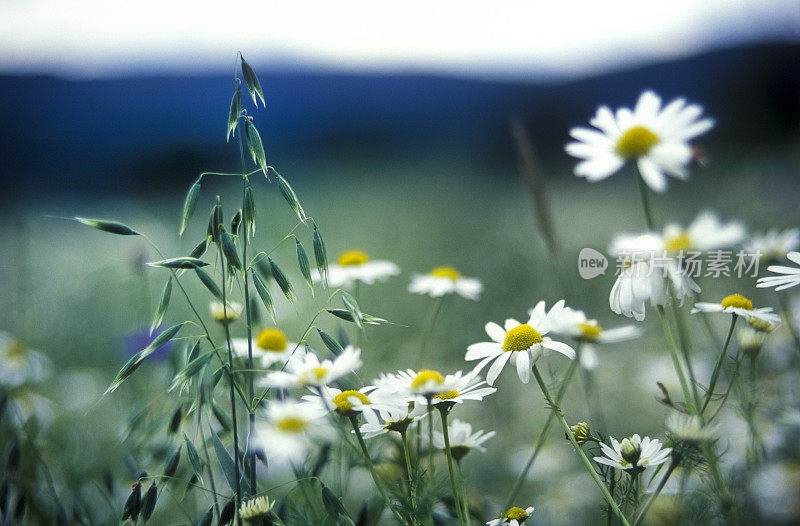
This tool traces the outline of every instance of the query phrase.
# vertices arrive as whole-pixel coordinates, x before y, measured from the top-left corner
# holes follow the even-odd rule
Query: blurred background
[[[687,223],[703,209],[714,209],[724,220],[740,219],[754,232],[800,224],[800,4],[795,0],[758,0],[555,2],[404,2],[401,7],[375,2],[161,2],[0,0],[0,284],[0,329],[48,356],[59,373],[37,386],[49,415],[41,414],[47,439],[69,454],[54,461],[56,477],[82,488],[105,472],[126,481],[149,459],[127,441],[129,418],[147,405],[145,395],[166,390],[173,369],[155,364],[112,397],[99,397],[125,359],[139,348],[166,276],[142,264],[157,258],[144,242],[101,234],[64,219],[75,215],[116,219],[150,235],[168,256],[186,255],[205,234],[205,214],[219,193],[229,217],[237,205],[240,189],[233,179],[205,179],[196,219],[181,239],[177,236],[184,192],[201,171],[238,171],[239,147],[224,140],[237,50],[254,66],[264,90],[266,109],[252,110],[270,162],[288,179],[325,236],[330,257],[353,247],[398,264],[404,273],[387,283],[360,289],[362,309],[407,326],[368,330],[364,377],[405,367],[463,368],[465,346],[484,339],[484,322],[522,316],[537,301],[562,299],[609,327],[631,322],[613,315],[606,304],[614,273],[589,281],[579,280],[575,261],[582,246],[605,250],[614,232],[643,230],[644,223],[633,171],[593,185],[572,176],[573,161],[563,151],[571,126],[586,124],[598,105],[631,106],[642,91],[651,88],[668,100],[680,96],[701,104],[718,125],[701,140],[704,162],[686,183],[672,180],[667,194],[653,201],[658,221]],[[506,371],[500,381],[501,391],[482,407],[465,407],[460,417],[497,434],[484,457],[465,467],[471,485],[498,508],[513,480],[515,467],[537,435],[546,414],[538,393]],[[599,390],[622,414],[606,414],[605,432],[621,438],[635,432],[661,434],[667,409],[657,404],[654,381],[670,374],[663,350],[642,339],[615,348],[598,369]],[[557,441],[522,495],[543,514],[542,524],[575,523],[592,516],[595,502],[572,498],[594,490]],[[452,298],[442,311],[426,363],[417,363],[416,352],[434,301],[406,293],[409,276],[448,264],[485,282],[480,302]],[[258,249],[275,246],[297,221],[272,184],[254,178],[259,212]],[[278,299],[278,323],[291,336],[299,336],[321,299],[310,297],[293,262],[294,244],[283,244],[276,258],[295,281],[301,299],[293,306]],[[529,180],[520,164],[520,146],[534,158],[538,184],[544,185],[562,258],[553,259],[540,232]],[[754,290],[752,278],[743,283],[720,280],[701,282],[706,298],[727,295],[733,285],[772,306],[775,297]],[[580,421],[583,403],[577,383],[564,407]],[[166,323],[183,322],[189,311],[176,300]],[[712,343],[698,336],[698,353],[713,365]],[[173,402],[164,396],[164,422],[153,416],[153,428],[167,425]],[[657,324],[648,317],[646,333],[661,342]],[[778,354],[771,366],[777,371],[792,359]],[[568,502],[576,515],[558,515]],[[780,502],[797,505],[796,493]],[[207,297],[199,284],[190,293]]]

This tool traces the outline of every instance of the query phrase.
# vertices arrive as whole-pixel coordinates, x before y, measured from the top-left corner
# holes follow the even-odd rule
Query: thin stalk
[[[215,482],[213,475],[213,471],[205,435],[202,425],[202,416],[203,406],[202,408],[202,401],[198,410],[198,427],[203,445],[203,450],[206,462],[207,469],[212,492],[214,497],[214,506],[215,516],[219,519],[220,513]]]
[[[647,227],[650,231],[654,230],[654,223],[652,211],[649,200],[648,193],[648,189],[644,180],[639,173],[637,177],[640,194]]]
[[[454,501],[458,519],[460,526],[464,526],[463,513],[454,475],[452,456],[450,448],[449,432],[448,427],[447,418],[449,410],[446,406],[446,404],[436,405],[440,412],[442,422],[445,447],[445,452],[447,460],[450,480],[453,493]]]
[[[418,357],[417,362],[421,363],[425,356],[426,350],[431,338],[432,338],[436,323],[440,314],[447,295],[443,295],[436,301],[429,325],[422,340]]]
[[[546,440],[548,431],[555,417],[554,413],[550,412],[544,425],[538,436],[537,441],[531,454],[517,480],[504,509],[509,509],[517,499],[528,474],[540,452],[543,445]],[[560,404],[566,392],[569,383],[578,365],[578,360],[572,360],[566,372],[558,391],[556,395],[556,403]]]
[[[674,299],[670,301],[674,316],[679,338],[680,346],[688,374],[689,383],[696,406],[700,407],[700,398],[697,389],[697,382],[692,365],[690,357],[691,353],[691,344],[681,311],[678,307]]]
[[[467,526],[471,526],[471,518],[469,506],[469,502],[466,483],[466,479],[463,473],[461,465],[461,460],[457,460],[456,463],[457,468],[458,480],[460,486],[461,492],[461,499],[463,510],[463,515]]]
[[[687,407],[692,414],[697,414],[697,406],[690,390],[684,370],[679,357],[678,352],[672,332],[663,307],[659,305],[657,308],[664,333],[667,339],[670,352],[674,368],[679,379]]]
[[[613,496],[615,490],[616,482],[616,471],[613,467],[611,470],[611,479],[609,487],[609,493]],[[607,514],[606,526],[611,526],[613,517],[614,517],[613,510],[609,507]]]
[[[679,463],[678,458],[673,458],[667,471],[660,481],[655,491],[647,501],[637,516],[632,526],[637,526],[644,518],[652,505],[655,501],[665,486],[670,477]]]
[[[233,357],[228,319],[227,314],[227,302],[226,291],[227,287],[225,271],[226,261],[223,255],[221,244],[218,244],[218,248],[221,265],[222,277],[222,287],[223,319],[227,321],[222,323],[225,332],[230,372],[230,394],[232,423],[234,442],[234,455],[236,483],[236,508],[235,512],[237,525],[241,526],[241,518],[239,514],[239,509],[241,505],[240,471],[239,458],[239,451],[238,430],[235,399],[234,393],[233,362]]]
[[[720,371],[723,364],[732,335],[738,318],[737,314],[733,313],[730,326],[723,348],[711,377],[708,389],[703,406],[700,413],[704,413],[713,395]]]
[[[552,411],[555,415],[564,430],[574,449],[581,459],[586,469],[592,477],[600,489],[615,515],[620,519],[624,526],[631,526],[616,503],[586,455],[576,441],[563,415],[563,412],[550,396],[549,391],[536,365],[533,365],[532,370],[542,392]]]
[[[428,430],[428,435],[429,443],[428,447],[429,467],[430,472],[432,477],[435,471],[434,464],[434,458],[433,435],[433,430],[432,401],[429,395],[427,403],[428,423],[429,421]]]
[[[375,484],[385,501],[387,506],[393,513],[397,520],[402,523],[406,522],[394,508],[389,497],[380,481],[376,472],[356,419],[355,415],[348,415],[348,416],[357,438],[363,454],[365,461]]]
[[[418,524],[418,520],[416,518],[417,507],[415,474],[413,470],[407,443],[407,429],[400,432],[407,473],[409,489],[409,496],[411,504],[413,520],[414,524]]]

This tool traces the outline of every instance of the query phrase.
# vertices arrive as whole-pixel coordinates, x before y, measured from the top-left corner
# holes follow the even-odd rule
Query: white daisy
[[[320,360],[313,352],[305,352],[301,354],[296,354],[290,358],[284,371],[270,371],[262,381],[262,386],[268,386],[285,388],[294,387],[322,386],[327,385],[359,368],[362,364],[360,349],[348,345],[345,350],[333,359]]]
[[[397,404],[379,408],[377,412],[370,411],[362,412],[365,422],[360,428],[364,438],[372,438],[392,431],[402,433],[414,422],[424,418],[428,415],[427,407],[421,404],[407,403],[392,390],[384,390],[376,395],[379,397],[386,396],[393,397]]]
[[[13,388],[26,383],[39,382],[49,377],[52,373],[52,364],[49,358],[40,352],[26,347],[22,342],[5,332],[0,332],[0,385]]]
[[[471,372],[465,375],[460,371],[451,375],[447,375],[443,385],[447,389],[434,395],[431,401],[435,404],[445,403],[460,404],[467,400],[480,401],[485,397],[497,391],[497,389],[492,387],[482,387],[487,383],[481,380]]]
[[[781,319],[779,315],[772,313],[773,308],[762,308],[754,309],[752,301],[745,297],[739,294],[734,294],[726,297],[719,303],[712,303],[702,302],[696,303],[692,313],[703,312],[721,312],[739,315],[750,321],[755,320],[763,322],[769,325],[775,325],[779,323]]]
[[[711,119],[699,119],[703,109],[697,105],[688,105],[684,99],[676,99],[662,108],[660,98],[654,92],[647,91],[642,93],[633,111],[627,108],[619,108],[615,114],[606,106],[600,107],[590,123],[596,130],[582,127],[570,129],[570,134],[577,142],[568,143],[565,148],[568,154],[581,159],[574,171],[576,176],[583,177],[592,182],[607,178],[622,168],[626,161],[636,161],[639,173],[648,186],[657,192],[665,192],[668,175],[685,180],[688,176],[687,166],[692,158],[692,149],[687,141],[708,131],[714,124]]]
[[[533,506],[523,509],[519,507],[513,507],[500,514],[500,518],[492,520],[486,523],[486,526],[502,526],[506,525],[511,526],[519,526],[525,522],[530,517],[534,510]]]
[[[746,230],[742,224],[738,222],[723,224],[715,214],[709,211],[705,211],[698,215],[686,229],[675,223],[666,224],[662,234],[663,248],[669,253],[677,254],[692,251],[708,251],[732,246],[742,241],[746,235]]]
[[[782,231],[773,228],[764,234],[759,235],[753,234],[747,241],[744,246],[745,252],[749,254],[760,254],[763,260],[776,262],[780,260],[792,251],[796,251],[800,246],[800,229],[795,228]]]
[[[552,331],[560,335],[573,338],[586,343],[616,343],[637,338],[641,334],[641,330],[635,325],[628,325],[611,329],[605,329],[594,319],[589,319],[583,311],[570,308],[564,308],[559,315],[554,317]]]
[[[756,286],[760,288],[773,287],[778,291],[793,287],[800,284],[800,268],[789,267],[785,266],[772,265],[767,268],[768,271],[773,272],[780,275],[774,276],[770,276],[759,278]],[[800,252],[789,252],[786,257],[794,263],[800,265]]]
[[[671,259],[661,264],[654,260],[646,261],[631,261],[620,273],[609,295],[609,306],[613,312],[642,321],[645,317],[646,304],[650,302],[651,306],[665,305],[670,297],[670,291],[680,301],[693,292],[700,293],[700,288],[680,266],[676,259]]]
[[[448,294],[456,293],[465,298],[474,300],[478,300],[483,288],[482,284],[478,279],[462,277],[459,271],[452,267],[446,266],[442,266],[434,269],[427,275],[423,275],[417,274],[413,275],[411,283],[408,290],[412,293],[423,294],[427,294],[433,297],[439,297]]]
[[[351,288],[357,280],[369,284],[378,281],[385,281],[390,277],[400,273],[399,267],[393,262],[381,260],[377,261],[371,260],[367,253],[360,250],[349,250],[340,255],[336,264],[329,265],[327,280],[329,285],[334,288],[341,287]],[[318,271],[312,271],[312,281],[321,281],[322,277]]]
[[[666,425],[667,429],[674,441],[692,444],[697,444],[714,441],[719,435],[719,426],[715,424],[704,424],[700,418],[696,416],[682,414],[675,412],[670,414],[666,421]]]
[[[332,436],[332,431],[324,417],[326,413],[319,405],[291,400],[279,401],[275,400],[269,403],[265,411],[265,419],[259,421],[256,427],[256,446],[265,451],[269,457],[273,455],[293,461],[303,460],[307,452],[314,444],[316,440]]]
[[[621,443],[609,436],[613,449],[605,444],[600,442],[601,448],[606,457],[594,457],[595,462],[624,470],[635,469],[640,469],[661,464],[667,461],[672,451],[671,447],[662,449],[660,440],[647,437],[641,438],[637,433],[631,437],[625,438]]]
[[[485,366],[494,361],[487,374],[488,385],[492,385],[507,362],[511,361],[516,367],[518,376],[523,383],[529,383],[531,367],[543,354],[548,354],[552,349],[572,359],[576,356],[574,349],[565,343],[553,340],[546,335],[551,331],[552,319],[557,317],[564,308],[564,301],[560,300],[546,313],[544,302],[540,302],[530,312],[530,319],[524,324],[514,319],[506,320],[504,329],[494,322],[487,323],[485,327],[486,332],[493,341],[476,343],[469,346],[465,357],[466,361],[481,360],[474,369],[473,374],[477,375]]]
[[[470,451],[474,449],[483,452],[487,450],[481,445],[495,435],[495,431],[486,432],[480,430],[473,433],[471,424],[461,421],[458,419],[453,419],[448,425],[448,430],[451,453],[458,462]],[[435,448],[444,450],[445,446],[444,434],[436,429],[433,434],[433,442]]]
[[[346,416],[356,413],[378,412],[382,409],[388,410],[407,408],[408,404],[404,401],[393,396],[386,396],[375,386],[365,386],[358,390],[342,390],[334,387],[321,386],[322,397],[316,390],[313,394],[303,396],[302,400],[322,406],[326,412],[333,411]]]
[[[464,375],[460,372],[446,376],[435,370],[424,369],[417,372],[410,369],[404,371],[400,370],[395,373],[385,373],[372,382],[386,392],[392,392],[407,401],[418,403],[422,401],[427,403],[427,398],[432,400],[438,395],[451,396],[455,399],[462,395],[467,396],[467,390],[471,391],[484,382],[476,383],[477,379],[472,374]],[[486,395],[481,395],[479,399]]]
[[[237,320],[240,318],[243,311],[243,305],[234,301],[227,301],[227,307],[224,307],[222,303],[214,301],[210,303],[209,309],[213,319],[220,323],[225,323],[227,314],[227,322],[232,322]]]
[[[299,344],[289,341],[284,332],[279,329],[272,327],[268,327],[261,330],[253,343],[253,357],[261,362],[262,367],[266,368],[275,363],[283,363],[288,360]],[[238,356],[248,357],[248,340],[245,338],[233,338],[232,345],[235,352]]]

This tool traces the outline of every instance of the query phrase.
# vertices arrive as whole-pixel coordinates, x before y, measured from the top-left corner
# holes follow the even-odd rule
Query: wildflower
[[[274,504],[265,496],[261,496],[243,501],[239,510],[239,514],[242,520],[258,524],[269,517],[272,508]]]
[[[397,397],[395,392],[391,391],[384,391],[384,393],[394,397],[396,404],[379,408],[376,412],[370,411],[366,411],[362,413],[366,422],[360,428],[365,439],[374,437],[391,432],[405,433],[408,427],[413,423],[427,416],[427,408],[423,405],[412,402],[408,403],[402,397]]]
[[[399,267],[393,262],[381,260],[377,261],[371,260],[367,253],[360,250],[349,250],[340,255],[336,264],[329,265],[328,272],[328,284],[333,287],[352,287],[357,280],[370,285],[376,281],[384,281],[390,277],[400,273]],[[312,275],[313,281],[319,281],[323,278],[316,270]]]
[[[565,150],[569,155],[581,159],[574,171],[576,176],[585,178],[591,182],[602,180],[617,172],[628,161],[636,161],[640,176],[651,189],[660,193],[666,190],[668,175],[681,179],[688,178],[687,166],[692,158],[692,149],[688,141],[708,131],[714,125],[711,119],[698,120],[703,110],[699,105],[688,105],[684,99],[677,99],[661,108],[661,99],[652,91],[642,93],[633,111],[627,108],[619,108],[615,114],[606,106],[600,107],[590,124],[598,130],[580,127],[570,130],[570,135],[577,140],[566,145]]]
[[[690,251],[707,251],[732,246],[743,240],[746,234],[744,226],[738,222],[722,223],[716,215],[709,211],[705,211],[697,216],[693,222],[685,229],[674,223],[666,225],[663,231],[662,238],[664,250],[674,254]]]
[[[767,268],[768,271],[773,272],[780,275],[774,276],[770,276],[759,278],[756,287],[760,288],[773,287],[778,291],[793,287],[800,284],[800,268],[772,265]],[[800,265],[800,252],[789,252],[786,257],[794,263]]]
[[[49,359],[43,353],[26,347],[22,342],[5,332],[0,332],[0,385],[13,388],[23,384],[37,382],[48,378],[52,373],[52,365]]]
[[[483,452],[487,450],[481,445],[489,439],[496,435],[496,431],[486,432],[480,430],[473,433],[471,424],[461,421],[458,419],[453,419],[448,425],[448,429],[451,453],[453,457],[456,461],[460,461],[463,457],[473,449]],[[438,449],[445,449],[444,434],[436,429],[433,435],[433,439],[434,447]]]
[[[786,256],[789,252],[797,250],[800,246],[800,229],[795,228],[782,231],[773,228],[763,235],[752,235],[749,240],[745,243],[744,248],[745,252],[749,254],[759,254],[763,260],[776,262]]]
[[[590,427],[586,422],[581,422],[575,425],[570,426],[570,431],[575,439],[576,443],[579,445],[583,445],[588,441],[593,440]],[[569,441],[569,436],[565,434],[565,438]]]
[[[766,342],[767,332],[755,329],[751,326],[741,328],[737,332],[737,337],[739,348],[745,354],[749,356],[754,357],[758,355]]]
[[[392,391],[411,400],[417,396],[421,396],[427,398],[431,398],[435,395],[450,390],[454,385],[454,380],[451,376],[451,383],[445,383],[446,377],[439,372],[434,370],[423,369],[418,372],[408,369],[408,370],[390,374],[383,374],[373,382],[388,391]]]
[[[393,396],[388,396],[376,386],[366,386],[356,390],[343,390],[328,386],[323,386],[313,394],[303,396],[303,400],[321,406],[327,411],[332,411],[344,416],[350,416],[358,413],[377,412],[382,409],[389,410],[399,407],[407,408],[408,404],[403,400]]]
[[[277,328],[272,327],[268,327],[261,330],[253,343],[254,358],[260,360],[262,366],[266,368],[275,363],[285,363],[291,356],[299,344],[289,341],[284,332]],[[231,340],[233,348],[237,355],[242,356],[248,356],[248,340],[245,338],[235,338]]]
[[[625,470],[640,469],[665,463],[673,449],[669,448],[662,449],[659,439],[651,439],[647,437],[641,438],[637,433],[631,437],[625,438],[621,443],[610,437],[613,449],[605,444],[600,442],[601,448],[606,457],[594,457],[595,462]]]
[[[552,331],[563,336],[570,337],[585,343],[616,343],[633,339],[639,336],[641,332],[639,328],[633,325],[628,325],[612,329],[605,329],[594,319],[589,319],[582,310],[566,308],[553,320],[554,324]]]
[[[222,302],[210,302],[210,311],[213,319],[220,323],[230,323],[238,320],[241,316],[243,309],[242,304],[232,301],[227,302],[227,307],[224,307]]]
[[[467,400],[481,401],[484,397],[494,393],[498,389],[491,387],[482,387],[487,383],[481,380],[471,372],[465,375],[460,370],[455,373],[446,376],[443,386],[445,390],[439,392],[433,396],[432,401],[434,405],[443,404],[460,404]]]
[[[275,400],[269,403],[265,411],[265,420],[260,422],[256,427],[257,439],[257,445],[263,449],[269,454],[276,454],[292,461],[302,460],[305,454],[317,439],[324,438],[330,435],[331,431],[324,418],[326,412],[316,404],[291,400],[279,401]]]
[[[486,526],[502,526],[506,525],[511,526],[519,526],[525,522],[530,517],[534,510],[533,506],[523,509],[519,507],[513,507],[500,514],[500,518],[492,520],[486,523]]]
[[[780,316],[772,313],[773,308],[762,308],[754,309],[751,300],[739,294],[734,294],[726,297],[719,303],[708,303],[704,302],[696,303],[692,313],[703,312],[721,312],[733,314],[744,317],[748,320],[754,320],[766,323],[770,325],[777,325],[780,321]]]
[[[693,445],[714,441],[718,435],[718,426],[714,424],[704,424],[699,417],[690,415],[684,415],[677,413],[671,413],[666,422],[667,429],[675,442],[681,442]]]
[[[327,385],[352,372],[362,365],[360,349],[348,345],[344,351],[332,360],[326,359],[322,361],[312,352],[307,352],[291,357],[288,362],[285,370],[269,372],[262,382],[263,386],[270,386],[287,388],[292,387],[322,386]]]
[[[553,322],[564,308],[564,301],[562,300],[553,305],[549,312],[545,312],[545,302],[540,302],[531,310],[528,322],[523,324],[514,319],[506,320],[504,329],[494,322],[487,323],[485,327],[486,332],[493,341],[476,343],[469,346],[465,357],[466,361],[481,360],[474,369],[473,374],[477,374],[492,361],[494,361],[487,374],[487,383],[492,385],[507,362],[511,361],[516,367],[518,376],[523,383],[529,383],[531,366],[544,354],[548,354],[552,350],[559,352],[571,359],[575,358],[575,350],[565,343],[553,340],[546,335],[550,332]]]
[[[408,290],[412,293],[423,294],[427,294],[433,297],[440,297],[444,295],[456,293],[465,298],[474,300],[478,300],[483,288],[482,283],[476,279],[463,277],[457,269],[447,266],[442,266],[434,269],[427,275],[414,274]]]

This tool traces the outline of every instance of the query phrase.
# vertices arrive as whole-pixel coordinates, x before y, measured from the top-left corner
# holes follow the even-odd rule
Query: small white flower
[[[412,293],[423,294],[427,294],[433,297],[440,297],[444,295],[456,293],[465,298],[474,300],[478,300],[483,288],[482,284],[478,279],[462,277],[459,271],[452,267],[443,266],[433,269],[428,275],[423,275],[417,274],[413,275],[411,283],[408,290]]]
[[[9,387],[16,387],[25,383],[32,383],[41,381],[49,377],[52,373],[52,364],[49,358],[41,352],[27,348],[23,343],[7,333],[0,331],[0,384]]]
[[[782,231],[773,228],[763,235],[752,235],[748,241],[744,244],[744,251],[748,254],[760,254],[763,259],[769,261],[779,261],[791,251],[796,251],[800,246],[800,229],[795,228]]]
[[[228,301],[225,307],[223,303],[214,301],[209,304],[210,312],[214,320],[223,324],[226,321],[230,323],[239,319],[243,311],[243,305],[234,301]]]
[[[637,433],[631,437],[625,438],[621,443],[609,436],[613,449],[605,444],[600,442],[601,448],[606,457],[594,457],[595,462],[625,470],[655,466],[666,462],[672,451],[671,447],[662,449],[660,440],[647,437],[641,438]]]
[[[531,506],[525,509],[517,507],[513,507],[500,514],[500,518],[492,520],[486,523],[486,526],[519,526],[525,522],[530,517],[534,510],[534,506]]]
[[[479,400],[496,390],[489,388],[478,389],[484,382],[478,380],[472,373],[465,375],[460,371],[446,376],[437,371],[424,369],[417,372],[409,369],[395,373],[383,374],[373,382],[387,392],[393,392],[398,396],[409,402],[426,403],[429,397],[432,402],[441,401],[452,401],[458,403],[466,399]]]
[[[553,305],[549,312],[545,312],[545,302],[540,302],[530,312],[530,318],[525,325],[514,319],[506,320],[504,329],[494,322],[487,323],[485,327],[486,332],[493,341],[476,343],[469,346],[465,357],[466,361],[481,360],[472,373],[476,375],[491,362],[494,361],[487,374],[487,382],[492,385],[508,361],[516,366],[518,376],[523,383],[529,383],[531,367],[543,354],[548,354],[552,349],[572,359],[576,356],[574,349],[565,343],[553,340],[547,336],[553,324],[552,320],[558,316],[564,308],[564,301],[562,300]]]
[[[568,143],[565,149],[568,154],[583,160],[575,167],[574,174],[591,182],[602,180],[617,172],[628,161],[636,161],[640,176],[650,188],[657,192],[665,192],[667,184],[667,175],[685,180],[688,176],[687,166],[692,158],[692,149],[688,141],[708,131],[714,124],[711,119],[699,119],[703,109],[697,105],[688,105],[684,99],[676,99],[662,108],[660,97],[650,91],[642,93],[633,111],[627,108],[619,108],[615,114],[606,106],[600,107],[590,123],[596,130],[582,127],[570,129],[570,134],[577,142]]]
[[[692,251],[706,251],[729,247],[739,243],[743,240],[746,234],[746,230],[742,224],[738,222],[723,224],[715,214],[709,211],[705,211],[698,215],[692,223],[685,229],[676,223],[672,223],[665,226],[662,236],[663,248],[669,253],[675,254]]]
[[[793,287],[800,284],[800,268],[776,265],[772,265],[767,268],[768,271],[773,272],[780,275],[774,276],[770,276],[759,278],[756,286],[759,288],[774,287],[778,291]],[[794,263],[800,265],[800,252],[789,252],[786,257]]]
[[[676,412],[670,414],[666,422],[667,429],[672,436],[674,441],[678,441],[686,443],[697,444],[714,441],[719,436],[719,427],[715,424],[704,424],[699,417],[690,415],[684,415]]]
[[[366,414],[368,412],[380,414],[381,410],[388,411],[407,408],[408,404],[403,400],[393,396],[387,396],[375,386],[366,386],[356,390],[343,390],[333,387],[323,385],[320,389],[323,395],[311,388],[314,394],[302,396],[302,400],[316,404],[321,407],[327,412],[334,411],[342,415],[350,415],[356,413]]]
[[[391,431],[402,433],[413,423],[419,421],[427,416],[427,407],[413,402],[409,403],[402,397],[397,396],[396,392],[389,389],[380,388],[372,397],[384,401],[384,406],[379,408],[376,412],[370,411],[362,412],[365,422],[360,428],[365,439],[385,434]],[[386,402],[394,400],[394,405]]]
[[[449,440],[452,454],[458,460],[464,457],[470,450],[475,449],[482,452],[487,450],[481,445],[495,435],[495,431],[486,432],[480,430],[473,433],[471,424],[461,421],[458,419],[453,419],[448,425]],[[445,445],[444,436],[442,432],[435,430],[433,436],[434,447],[438,449],[444,449]]]
[[[616,343],[637,338],[641,334],[641,330],[635,325],[628,325],[611,329],[605,329],[594,319],[589,319],[583,311],[570,308],[564,308],[559,315],[554,317],[552,331],[563,336],[570,337],[583,342],[592,343]]]
[[[686,296],[694,292],[700,292],[700,288],[680,266],[677,260],[672,259],[662,264],[656,264],[656,260],[631,261],[620,273],[609,295],[609,306],[613,312],[642,321],[645,317],[646,306],[649,302],[653,306],[666,305],[671,293],[680,301]]]
[[[349,250],[340,255],[336,263],[328,266],[328,284],[333,288],[343,287],[350,288],[358,281],[369,284],[379,281],[385,281],[390,277],[400,273],[399,267],[393,262],[381,260],[374,261],[364,252],[360,250]],[[312,281],[321,281],[322,278],[318,271],[312,271]]]
[[[497,391],[497,389],[492,387],[482,387],[487,383],[481,380],[472,372],[465,375],[460,371],[446,376],[443,386],[446,389],[432,396],[432,404],[449,403],[453,403],[460,404],[467,400],[480,401],[485,397]]]
[[[275,400],[269,403],[265,411],[265,421],[260,421],[256,427],[256,445],[265,451],[269,455],[273,455],[293,461],[302,461],[307,452],[314,444],[316,440],[332,436],[332,431],[324,417],[326,413],[319,405],[290,400],[280,401]]]
[[[290,358],[292,354],[299,345],[294,342],[290,342],[283,331],[273,327],[269,327],[261,330],[257,337],[253,342],[253,354],[254,360],[259,360],[264,368],[270,367],[273,363],[284,363]],[[232,343],[233,349],[238,356],[248,357],[248,340],[245,338],[233,338]]]
[[[362,364],[360,349],[348,345],[343,352],[332,360],[326,359],[321,361],[313,352],[307,352],[300,354],[296,354],[289,359],[285,370],[269,372],[262,381],[262,385],[285,388],[294,387],[320,386],[327,385],[359,368]]]
[[[702,302],[696,303],[692,313],[703,312],[721,312],[739,315],[750,321],[755,320],[766,323],[770,326],[778,325],[781,319],[777,314],[772,313],[773,308],[762,308],[754,309],[751,300],[739,294],[734,294],[726,297],[719,303],[712,303]]]

